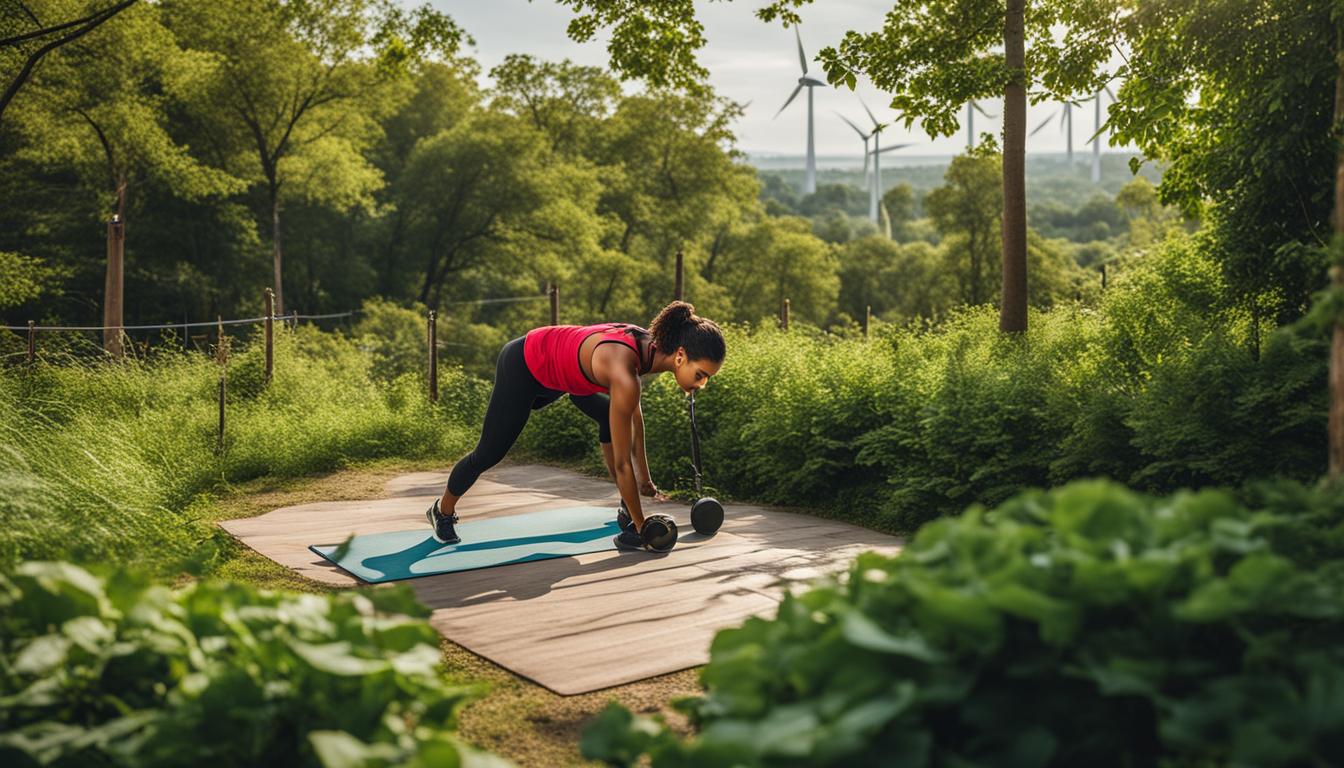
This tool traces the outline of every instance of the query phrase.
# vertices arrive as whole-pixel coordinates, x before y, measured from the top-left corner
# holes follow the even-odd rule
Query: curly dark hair
[[[650,324],[649,331],[658,349],[671,356],[679,347],[684,347],[689,358],[693,360],[707,359],[716,364],[721,364],[726,354],[726,346],[721,329],[713,321],[695,315],[693,305],[683,301],[673,301],[662,309]]]

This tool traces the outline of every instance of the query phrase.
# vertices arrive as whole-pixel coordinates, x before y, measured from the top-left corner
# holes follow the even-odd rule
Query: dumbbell
[[[678,538],[678,531],[676,523],[671,517],[661,514],[653,514],[645,518],[644,526],[641,533],[647,546],[654,551],[664,552],[672,549]],[[633,523],[623,499],[618,512],[617,521],[622,531],[631,530]]]
[[[695,531],[703,535],[713,535],[722,525],[724,518],[724,508],[721,503],[712,497],[703,496],[699,447],[698,429],[696,425],[694,405],[695,405],[694,394],[692,391],[687,400],[688,410],[692,433],[692,459],[697,497],[691,507],[691,522]]]

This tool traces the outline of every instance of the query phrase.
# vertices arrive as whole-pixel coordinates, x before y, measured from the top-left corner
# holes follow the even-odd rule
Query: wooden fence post
[[[122,335],[123,317],[123,301],[124,225],[119,215],[114,214],[108,222],[106,250],[107,262],[104,299],[103,334],[104,349],[116,359],[121,359],[123,355]]]
[[[682,249],[678,249],[676,256],[675,286],[674,291],[674,300],[679,301],[683,300],[683,273],[684,262]]]
[[[291,310],[291,330],[297,330],[298,316],[297,310]]]
[[[27,355],[27,362],[30,366],[34,364],[35,360],[35,341],[36,337],[34,321],[28,320]]]
[[[551,321],[551,325],[559,325],[559,291],[557,283],[552,283],[550,287]]]
[[[438,397],[437,374],[437,345],[436,322],[437,314],[436,310],[430,310],[428,318],[429,370],[428,393],[431,404],[437,402]]]
[[[1100,268],[1101,270],[1101,279],[1102,289],[1106,291],[1107,285],[1107,273],[1106,264],[1102,263]]]
[[[789,330],[790,312],[790,300],[786,297],[782,302],[780,317],[780,329],[786,332]]]
[[[218,431],[216,453],[223,453],[226,423],[225,418],[227,363],[229,348],[229,342],[225,335],[221,317],[217,315],[218,329],[217,333],[216,360],[221,365],[218,392]]]
[[[266,288],[264,294],[265,316],[264,325],[265,347],[265,382],[269,384],[272,380],[273,370],[273,326],[274,304],[274,291],[270,288]]]
[[[871,321],[871,305],[866,306],[866,314],[863,328],[865,341],[869,338]]]

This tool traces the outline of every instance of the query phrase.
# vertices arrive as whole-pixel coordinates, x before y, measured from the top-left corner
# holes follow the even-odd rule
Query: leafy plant
[[[681,741],[652,720],[611,708],[584,736],[585,755],[625,766],[644,753],[660,766],[943,765],[1334,765],[1344,756],[1344,492],[1281,484],[1258,488],[1259,504],[1248,508],[1219,490],[1152,498],[1103,481],[1088,481],[1051,491],[1022,493],[990,512],[979,506],[925,526],[900,557],[861,554],[845,576],[784,599],[774,619],[754,619],[717,635],[702,679],[708,694],[681,704],[701,726],[698,738]]]
[[[317,765],[336,766],[504,764],[463,746],[454,734],[456,712],[480,690],[443,682],[437,636],[423,619],[425,612],[406,587],[320,596],[266,591],[224,582],[200,582],[176,591],[119,571],[103,578],[70,563],[32,561],[0,578],[0,759],[8,765]]]

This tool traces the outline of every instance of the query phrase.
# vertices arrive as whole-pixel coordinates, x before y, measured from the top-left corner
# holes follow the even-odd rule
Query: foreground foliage
[[[1249,507],[1216,490],[1151,498],[1105,482],[1092,481],[1017,496],[990,512],[975,506],[960,517],[927,524],[900,557],[862,554],[843,578],[784,600],[775,619],[749,619],[742,627],[718,633],[702,678],[708,695],[681,703],[701,725],[699,738],[682,742],[654,721],[611,707],[584,736],[584,754],[622,765],[647,752],[655,766],[833,765],[862,766],[1228,765],[1325,765],[1344,758],[1344,491],[1315,492],[1289,484],[1260,487]]]
[[[0,581],[0,759],[7,765],[306,765],[349,766],[406,765],[503,765],[502,761],[476,753],[458,742],[453,733],[456,713],[480,691],[442,682],[437,633],[421,618],[425,613],[405,587],[324,596],[263,591],[232,583],[199,583],[177,591],[120,573],[104,578],[65,562],[24,562]]]

